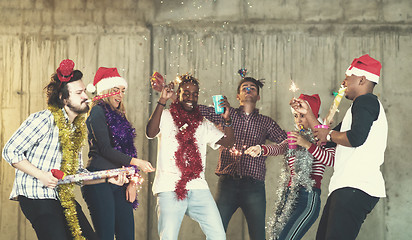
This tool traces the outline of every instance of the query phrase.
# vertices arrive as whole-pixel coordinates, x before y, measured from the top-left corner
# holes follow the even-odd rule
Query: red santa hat
[[[379,82],[380,72],[380,71],[382,67],[380,62],[366,54],[358,58],[355,58],[349,67],[346,71],[346,75],[350,76],[352,75],[359,76],[365,76],[367,80],[377,83]]]
[[[321,102],[320,98],[318,94],[310,95],[302,94],[298,97],[301,99],[307,101],[309,105],[312,110],[313,114],[314,112],[315,117],[319,117],[319,113]]]
[[[87,87],[87,91],[91,92],[91,93],[95,92],[99,95],[105,90],[106,90],[119,86],[123,86],[127,88],[127,83],[125,79],[120,76],[117,70],[117,68],[112,68],[100,67],[97,71],[94,78],[93,85],[91,84],[90,83]]]

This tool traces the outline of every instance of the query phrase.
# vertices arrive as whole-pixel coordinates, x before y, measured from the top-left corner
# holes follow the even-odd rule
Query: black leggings
[[[53,199],[30,199],[20,195],[18,199],[22,211],[26,217],[31,223],[39,240],[55,239],[64,240],[74,239],[73,238],[67,224],[60,201]],[[80,205],[76,202],[77,215],[82,232],[82,235],[87,239],[97,239],[97,236],[93,230],[82,210]]]

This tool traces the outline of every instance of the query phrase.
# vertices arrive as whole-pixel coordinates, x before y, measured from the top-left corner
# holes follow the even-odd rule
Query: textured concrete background
[[[150,90],[149,77],[153,71],[160,71],[170,81],[178,74],[189,72],[201,80],[200,103],[211,105],[211,96],[220,93],[226,95],[233,106],[237,106],[236,87],[239,80],[237,69],[247,68],[250,76],[267,79],[258,106],[263,114],[271,116],[286,130],[293,129],[293,119],[288,106],[289,99],[302,93],[318,93],[322,100],[322,114],[326,114],[333,99],[332,92],[337,90],[344,77],[344,72],[354,58],[366,53],[382,61],[381,83],[374,89],[385,107],[389,125],[388,147],[385,154],[385,163],[382,167],[386,183],[388,197],[381,200],[363,225],[358,239],[394,240],[411,238],[412,232],[406,223],[412,222],[410,197],[412,193],[408,144],[411,140],[407,124],[412,118],[409,103],[412,91],[409,85],[412,72],[410,58],[412,51],[412,2],[408,0],[391,1],[387,0],[315,0],[311,1],[293,0],[191,0],[154,0],[89,0],[60,1],[56,0],[0,0],[0,82],[1,86],[0,129],[0,143],[1,147],[29,114],[45,107],[43,88],[61,60],[65,58],[74,59],[77,68],[83,71],[85,83],[91,82],[98,66],[116,67],[129,82],[127,101],[128,116],[139,133],[136,142],[140,157],[156,162],[156,141],[147,141],[144,135],[144,126],[159,95]],[[0,239],[35,239],[35,234],[16,202],[8,200],[15,171],[3,160],[0,165]],[[155,206],[156,202],[150,189],[153,176],[149,175],[140,193],[140,208],[135,212],[136,226],[136,239],[158,239]],[[281,157],[271,157],[267,164],[267,217],[272,216]],[[228,239],[248,239],[247,226],[239,210],[229,224]],[[185,217],[179,239],[204,239],[204,235],[194,221]],[[210,150],[208,154],[207,177],[212,193],[216,192],[217,177],[213,174],[217,161],[218,153]],[[328,170],[323,180],[322,195],[323,207],[328,193],[327,187],[332,170]],[[349,105],[349,101],[343,100],[335,121],[340,121]],[[303,239],[314,239],[318,222],[317,221]],[[300,89],[295,93],[289,91],[291,77]]]

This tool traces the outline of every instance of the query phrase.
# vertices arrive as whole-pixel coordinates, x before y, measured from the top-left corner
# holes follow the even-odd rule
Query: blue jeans
[[[316,238],[318,240],[347,240],[356,239],[362,225],[367,216],[375,206],[380,198],[371,196],[361,190],[348,187],[344,188],[338,189],[332,192],[328,198],[318,227]]]
[[[134,228],[135,230],[132,204],[126,200],[126,191],[125,193],[126,186],[119,186],[108,183],[99,183],[101,184],[89,185],[84,185],[82,188],[83,197],[88,206],[95,230],[101,240],[113,240],[115,235],[117,240],[131,240],[135,239],[134,234]]]
[[[175,192],[162,192],[157,194],[158,233],[161,240],[177,240],[182,220],[185,214],[194,220],[198,222],[204,234],[206,235],[206,239],[215,240],[222,240],[226,239],[226,235],[220,217],[216,204],[211,194],[209,189],[196,189],[192,190],[189,190],[187,198],[183,200],[177,200]]]
[[[321,202],[320,198],[321,190],[317,188],[313,188],[311,193],[305,190],[302,186],[299,190],[294,209],[287,223],[282,231],[279,236],[278,240],[296,240],[301,239],[310,228],[319,216]],[[289,188],[287,193],[289,195]]]
[[[223,175],[219,177],[217,197],[216,201],[222,220],[225,231],[226,231],[230,220],[232,216],[238,208],[241,208],[245,216],[248,225],[249,235],[251,240],[265,240],[265,226],[266,200],[265,185],[264,181],[255,180],[249,177],[238,178],[234,178],[228,175]]]

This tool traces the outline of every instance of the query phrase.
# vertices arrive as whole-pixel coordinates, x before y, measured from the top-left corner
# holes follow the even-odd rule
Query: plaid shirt
[[[11,165],[19,162],[25,159],[42,171],[48,172],[52,169],[60,169],[62,155],[59,138],[59,129],[55,124],[53,114],[48,110],[44,110],[30,115],[22,124],[5,145],[2,153],[5,160]],[[52,189],[45,186],[36,178],[17,169],[15,171],[15,178],[12,191],[10,195],[10,199],[17,200],[17,196],[21,195],[31,199],[58,199],[58,195],[56,189]],[[79,166],[83,165],[80,157]],[[65,111],[63,110],[64,116],[68,119]]]
[[[215,173],[218,175],[226,174],[234,176],[238,175],[251,177],[258,180],[264,181],[266,172],[266,156],[262,156],[254,158],[246,154],[242,154],[248,147],[258,145],[264,144],[267,139],[273,142],[280,143],[286,139],[287,135],[274,120],[269,117],[259,114],[258,108],[248,116],[243,110],[242,106],[238,108],[230,108],[230,116],[232,120],[235,138],[235,147],[239,152],[239,154],[232,154],[228,149],[220,148],[220,156],[217,168]],[[223,122],[223,118],[215,113],[213,107],[198,105],[203,116],[216,124],[219,124]]]

